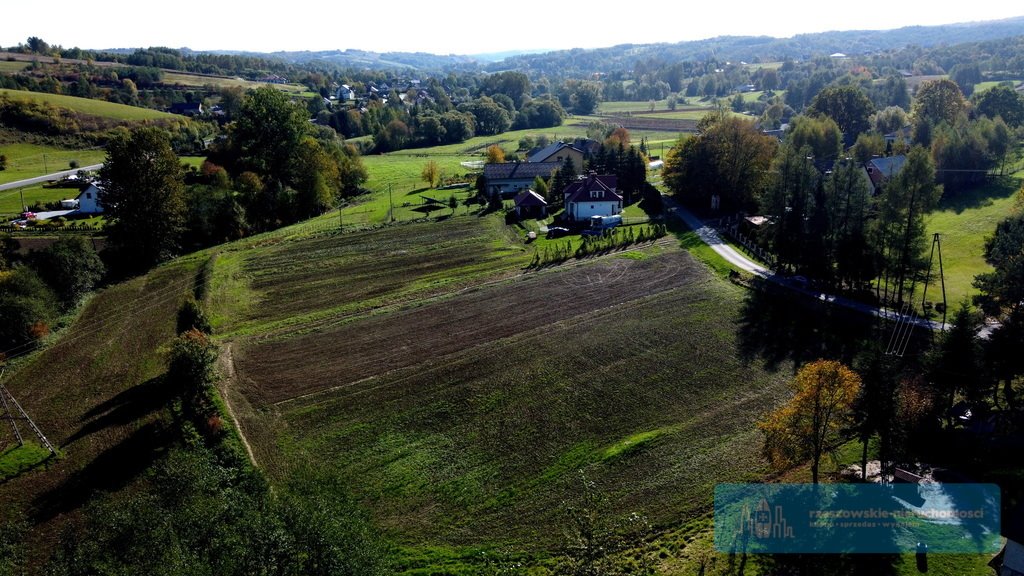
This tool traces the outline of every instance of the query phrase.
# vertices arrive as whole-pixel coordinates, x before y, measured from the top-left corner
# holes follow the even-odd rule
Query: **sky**
[[[919,3],[875,0],[840,2],[825,0],[716,0],[632,2],[559,2],[527,0],[512,2],[470,2],[393,0],[362,2],[275,2],[272,9],[258,9],[263,2],[220,1],[195,3],[116,0],[31,2],[24,0],[4,0],[0,12],[0,46],[11,47],[35,35],[52,44],[92,49],[163,46],[201,50],[286,51],[352,49],[449,54],[465,54],[606,47],[625,43],[681,42],[723,35],[764,35],[778,37],[833,30],[888,29],[911,25],[930,25],[989,20],[1024,15],[1024,8],[1007,0],[974,0],[968,3],[936,0],[923,9]]]

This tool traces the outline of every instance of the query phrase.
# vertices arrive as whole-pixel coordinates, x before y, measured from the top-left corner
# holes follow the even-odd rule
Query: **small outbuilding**
[[[533,190],[527,189],[519,193],[515,198],[515,210],[517,215],[520,219],[535,218],[543,218],[547,216],[547,203],[544,198]]]

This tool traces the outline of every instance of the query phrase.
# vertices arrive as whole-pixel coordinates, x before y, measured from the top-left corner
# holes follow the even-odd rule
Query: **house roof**
[[[868,162],[866,168],[869,176],[876,187],[881,185],[887,179],[899,173],[902,169],[906,161],[906,157],[901,154],[896,156],[873,158]]]
[[[191,111],[200,111],[202,108],[201,102],[183,102],[179,103],[175,103],[171,105],[170,110],[173,113],[177,113]]]
[[[98,195],[102,193],[102,189],[98,187],[95,183],[89,183],[81,187],[80,188],[80,193],[74,198],[79,201],[86,192],[94,192]]]
[[[489,180],[498,179],[532,179],[538,176],[545,178],[550,177],[553,172],[561,168],[561,163],[555,162],[546,162],[530,163],[512,162],[510,163],[498,163],[486,164],[484,167],[484,177]]]
[[[584,155],[584,151],[574,146],[561,141],[559,141],[531,154],[528,158],[528,162],[535,163],[543,162],[558,152],[565,148],[569,148],[578,152]]]
[[[614,191],[615,175],[597,175],[591,174],[584,179],[578,180],[565,188],[566,204],[580,202],[622,202],[622,197]]]
[[[516,207],[547,207],[547,202],[540,195],[532,190],[527,189],[519,193],[514,200]]]

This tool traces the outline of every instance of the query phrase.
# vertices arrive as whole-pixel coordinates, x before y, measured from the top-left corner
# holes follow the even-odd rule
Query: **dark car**
[[[557,238],[568,235],[569,231],[567,228],[554,226],[556,227],[548,227],[546,237],[550,239]]]

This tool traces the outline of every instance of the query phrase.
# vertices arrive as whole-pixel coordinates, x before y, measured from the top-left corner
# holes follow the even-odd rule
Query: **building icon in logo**
[[[794,538],[793,529],[782,514],[782,506],[776,505],[773,510],[766,498],[762,497],[756,508],[752,510],[745,504],[742,510],[737,535],[751,534],[760,539],[783,539]]]

